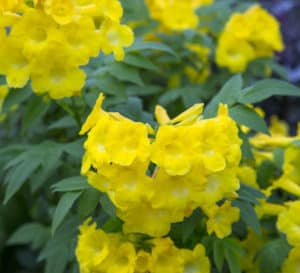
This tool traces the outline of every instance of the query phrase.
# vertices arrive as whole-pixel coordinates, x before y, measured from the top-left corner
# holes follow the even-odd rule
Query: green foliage
[[[245,10],[251,1],[216,1],[212,5],[199,8],[196,13],[201,17],[200,26],[208,31],[187,30],[180,33],[165,33],[157,28],[157,23],[151,19],[143,0],[121,0],[124,7],[124,22],[140,22],[135,31],[136,38],[133,45],[125,49],[125,59],[120,62],[115,61],[112,55],[106,56],[101,54],[92,60],[84,69],[87,75],[85,86],[80,95],[54,101],[45,96],[33,95],[30,86],[10,90],[3,104],[0,120],[0,175],[1,179],[0,196],[0,256],[13,261],[9,272],[1,267],[5,262],[0,259],[0,271],[4,273],[19,272],[42,273],[79,273],[75,255],[76,239],[78,235],[78,226],[89,217],[93,217],[101,228],[108,232],[121,232],[123,223],[117,216],[116,209],[109,197],[92,187],[80,173],[85,138],[78,135],[82,125],[91,111],[100,92],[105,93],[104,109],[120,113],[133,120],[147,123],[157,129],[153,114],[154,106],[159,104],[167,108],[170,116],[174,116],[196,103],[205,102],[203,118],[210,118],[216,115],[220,103],[227,104],[230,116],[239,125],[239,135],[242,141],[242,163],[254,169],[259,187],[265,189],[283,173],[284,148],[277,148],[272,155],[275,160],[265,159],[257,162],[255,153],[258,149],[253,148],[250,138],[258,133],[270,134],[266,120],[251,106],[273,96],[300,96],[299,88],[279,79],[265,79],[265,69],[269,67],[278,78],[286,79],[286,72],[273,58],[263,58],[251,63],[245,72],[234,75],[229,70],[217,67],[214,60],[218,36],[232,12]],[[232,205],[240,209],[240,220],[234,227],[231,235],[222,239],[207,234],[205,214],[199,208],[181,222],[173,224],[169,235],[178,247],[194,248],[197,243],[203,243],[212,264],[212,272],[224,273],[243,273],[241,258],[248,254],[242,244],[251,229],[260,238],[264,238],[264,228],[270,231],[266,242],[257,253],[255,259],[259,264],[261,273],[278,273],[290,249],[285,239],[281,238],[276,231],[276,217],[261,220],[255,211],[261,199],[281,203],[294,198],[278,189],[269,196],[265,196],[260,189],[249,186],[246,181],[241,181],[241,186],[231,201]],[[190,43],[204,46],[210,50],[207,59],[212,72],[203,80],[194,80],[184,71],[187,66],[194,68],[198,73],[208,65],[194,52],[186,47]],[[26,268],[17,257],[34,257]],[[156,37],[154,42],[146,39],[149,33]],[[292,145],[300,148],[300,140],[295,140]],[[249,133],[244,127],[249,127]]]

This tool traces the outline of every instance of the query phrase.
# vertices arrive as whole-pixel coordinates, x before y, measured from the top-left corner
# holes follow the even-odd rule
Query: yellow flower
[[[209,273],[210,271],[210,264],[209,260],[205,255],[205,249],[202,244],[197,244],[194,249],[193,251],[185,249],[180,249],[180,255],[183,259],[183,268],[182,272],[185,273],[191,273],[189,272],[196,273]]]
[[[75,8],[74,1],[70,0],[44,0],[43,6],[46,14],[50,15],[57,23],[62,25],[70,23],[72,21],[75,14]]]
[[[237,38],[233,36],[228,32],[224,32],[219,39],[217,48],[216,53],[216,61],[219,66],[224,67],[228,67],[231,72],[241,72],[245,70],[249,62],[254,59],[255,53],[253,48],[247,41]]]
[[[159,128],[157,133],[156,138],[152,145],[152,149],[151,160],[159,166],[164,168],[168,174],[173,175],[183,175],[190,171],[193,162],[195,157],[195,148],[193,144],[187,136],[186,133],[189,127],[175,127],[168,125],[164,125]]]
[[[76,255],[80,265],[80,269],[84,272],[90,272],[86,269],[95,270],[105,259],[109,255],[110,247],[110,242],[106,234],[101,230],[96,228],[96,224],[89,225],[90,219],[88,219],[80,228],[80,233],[76,250]]]
[[[124,242],[117,246],[114,250],[110,252],[110,254],[102,265],[100,265],[99,270],[100,272],[115,273],[134,273],[135,267],[136,254],[134,246],[130,243],[128,242]]]
[[[6,76],[8,87],[22,88],[31,78],[33,91],[39,94],[48,93],[51,98],[58,99],[78,95],[84,85],[86,74],[78,67],[88,64],[90,58],[98,56],[102,49],[106,55],[113,52],[118,60],[124,59],[124,47],[129,46],[133,41],[133,32],[128,26],[119,24],[123,11],[120,2],[116,0],[43,0],[25,1],[10,1],[0,0],[0,36],[2,43],[0,47],[0,74]]]
[[[82,135],[89,131],[89,130],[95,126],[100,118],[101,115],[105,113],[104,112],[101,107],[104,99],[104,97],[103,93],[100,93],[92,110],[92,111],[87,118],[80,131],[79,134]]]
[[[7,85],[0,85],[0,115],[2,111],[2,106],[7,95],[9,91],[9,87],[8,89]]]
[[[233,223],[238,221],[240,216],[239,211],[239,209],[235,207],[232,207],[229,201],[225,201],[223,205],[219,206],[215,205],[206,209],[205,212],[208,216],[207,227],[208,234],[212,234],[214,232],[218,238],[223,238],[231,234],[231,226]]]
[[[254,5],[243,13],[234,13],[226,24],[224,30],[219,38],[216,54],[216,61],[219,66],[229,68],[231,72],[243,72],[251,61],[257,58],[264,57],[268,57],[272,56],[274,51],[279,51],[283,50],[283,44],[278,22],[274,17],[261,7],[258,5]]]
[[[300,254],[300,247],[294,247],[289,253],[288,257],[284,262],[282,266],[282,273],[300,273],[300,258],[299,260]]]
[[[6,75],[7,86],[15,88],[20,88],[24,87],[29,79],[30,75],[30,70],[29,63],[22,53],[21,50],[9,41],[8,42],[0,53],[0,73]]]
[[[199,170],[192,172],[187,175],[183,176],[171,176],[166,173],[163,169],[159,169],[157,172],[153,183],[160,186],[155,188],[153,196],[151,200],[154,207],[159,208],[167,208],[171,210],[174,209],[175,210],[182,211],[182,215],[190,207],[191,203],[197,202],[202,196],[202,193],[204,189],[206,180],[202,173],[204,171]],[[168,198],[164,197],[168,196]]]
[[[214,0],[188,0],[184,1],[178,0],[173,1],[165,0],[147,0],[146,3],[148,8],[150,12],[150,16],[154,19],[158,20],[161,24],[164,29],[169,30],[182,31],[186,29],[192,28],[193,29],[197,28],[199,21],[195,11],[199,7],[204,5],[211,4]]]
[[[150,201],[146,199],[139,203],[132,206],[126,210],[122,211],[121,209],[117,211],[118,216],[124,221],[123,230],[126,233],[133,233],[135,232],[144,233],[154,237],[162,236],[166,234],[170,231],[170,227],[171,223],[182,221],[185,215],[177,215],[177,212],[173,209],[170,210],[162,208],[155,208],[152,206]]]
[[[300,206],[300,201],[295,201],[287,203],[288,208],[284,211],[279,214],[277,223],[277,227],[282,233],[286,234],[288,242],[293,246],[300,246],[300,220],[299,216]]]
[[[24,0],[0,0],[0,13],[5,12],[14,12],[19,8],[20,8],[23,1]]]
[[[100,46],[104,53],[107,54],[113,53],[117,61],[123,60],[124,56],[124,52],[123,47],[127,47],[131,45],[133,41],[134,36],[132,30],[128,26],[119,24],[114,21],[108,19],[103,22],[99,31]]]
[[[152,240],[154,246],[152,250],[153,268],[153,269],[152,273],[181,273],[182,271],[182,258],[180,254],[180,252],[174,245],[172,241],[168,238],[160,238],[162,239],[157,238],[157,239]]]
[[[143,273],[152,272],[152,257],[149,253],[142,250],[140,250],[137,254],[136,260],[135,271],[137,273]]]

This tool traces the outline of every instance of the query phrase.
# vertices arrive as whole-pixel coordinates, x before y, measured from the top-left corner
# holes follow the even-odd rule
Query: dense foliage
[[[192,0],[187,1],[155,0],[42,0],[28,1],[0,1],[0,175],[1,179],[0,196],[0,271],[6,273],[78,273],[206,273],[210,272],[231,273],[297,273],[300,267],[300,224],[298,216],[300,209],[300,131],[291,137],[289,125],[274,115],[266,123],[264,110],[256,105],[273,96],[300,96],[300,89],[286,82],[286,70],[278,64],[276,54],[284,49],[279,22],[266,10],[254,1]]]

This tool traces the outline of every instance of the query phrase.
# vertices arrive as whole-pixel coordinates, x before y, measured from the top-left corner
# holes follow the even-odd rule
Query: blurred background
[[[286,67],[288,80],[293,83],[299,86],[300,82],[300,5],[300,0],[262,0],[258,1],[273,14],[281,22],[282,33],[285,45],[285,50],[279,55],[280,63]],[[294,134],[297,127],[297,123],[300,119],[300,99],[294,98],[275,97],[268,100],[261,104],[268,116],[275,114],[279,116],[282,119],[286,120],[291,126],[292,133]]]

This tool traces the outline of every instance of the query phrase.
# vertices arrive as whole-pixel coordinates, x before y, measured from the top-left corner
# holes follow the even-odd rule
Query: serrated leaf
[[[239,199],[241,199],[245,201],[247,201],[255,205],[259,205],[259,201],[257,199],[261,198],[265,198],[265,195],[260,191],[243,183],[242,182],[240,188],[238,191]]]
[[[241,269],[240,262],[236,253],[234,252],[229,248],[225,248],[225,254],[226,260],[227,262],[231,273],[242,273]]]
[[[224,103],[230,106],[231,105],[238,101],[242,87],[243,83],[242,77],[239,73],[228,80],[224,85],[219,92],[209,103],[205,108],[204,111],[204,116],[205,118],[209,118],[215,116],[217,112],[218,106],[220,103]]]
[[[32,158],[31,159],[25,160],[14,168],[10,170],[8,175],[5,179],[5,183],[7,184],[5,192],[4,203],[5,205],[10,199],[22,186],[35,170],[39,167],[41,163],[40,160],[39,160]]]
[[[99,199],[102,208],[110,217],[115,218],[116,214],[116,209],[115,207],[107,195],[108,194],[102,193]]]
[[[72,177],[66,178],[58,182],[51,186],[53,192],[63,192],[76,191],[80,191],[85,190],[90,188],[89,184],[87,182],[86,177],[80,176],[76,176]]]
[[[75,120],[69,116],[66,116],[54,122],[48,126],[48,130],[58,129],[69,128],[67,129],[71,128],[75,127],[75,129],[77,125]]]
[[[22,89],[11,89],[8,94],[4,101],[2,109],[3,112],[7,112],[12,106],[17,105],[23,102],[29,98],[32,94],[31,89],[28,87],[26,87]]]
[[[103,94],[107,94],[119,96],[126,97],[125,90],[125,85],[117,79],[114,77],[108,74],[106,74],[101,77],[97,78],[96,85],[98,87],[96,88],[102,90],[100,91],[105,93]]]
[[[232,200],[232,205],[239,208],[240,210],[240,216],[242,221],[244,222],[254,230],[257,235],[261,236],[262,233],[261,228],[261,226],[258,217],[254,208],[249,202],[247,202],[240,200],[234,200],[233,202]]]
[[[57,253],[61,251],[63,249],[65,249],[66,245],[70,244],[71,240],[75,238],[77,234],[77,230],[79,223],[80,222],[76,219],[78,218],[71,217],[71,218],[65,221],[49,239],[46,245],[39,254],[37,261],[39,262],[53,256]]]
[[[170,54],[177,57],[177,55],[168,45],[158,42],[147,42],[143,41],[140,39],[136,39],[136,40],[132,46],[126,49],[126,52],[139,51],[151,49],[149,50],[156,50],[169,53]]]
[[[169,104],[173,102],[179,98],[181,97],[182,93],[182,89],[180,88],[178,89],[174,89],[167,91],[160,96],[159,100],[159,104],[164,105],[164,106]]]
[[[121,81],[125,81],[129,82],[134,83],[140,86],[144,86],[144,84],[139,72],[137,69],[129,65],[122,63],[114,63],[109,66],[109,73],[116,78]]]
[[[35,126],[37,123],[44,115],[47,111],[50,105],[50,103],[45,103],[42,97],[36,96],[34,96],[29,102],[26,107],[26,109],[22,119],[22,132],[23,132]]]
[[[213,246],[213,251],[214,263],[215,263],[218,270],[221,273],[222,271],[223,266],[225,257],[224,253],[224,249],[222,240],[220,240],[216,238],[214,241]]]
[[[251,145],[250,144],[248,136],[240,130],[239,131],[239,137],[241,138],[242,142],[241,148],[242,154],[242,158],[243,162],[247,162],[248,160],[253,161],[255,159],[253,154]]]
[[[133,54],[127,54],[123,62],[130,65],[142,68],[149,70],[157,71],[159,70],[157,66],[156,66],[147,58],[141,55],[135,54],[131,53]]]
[[[240,257],[243,256],[247,255],[246,254],[245,250],[241,247],[239,243],[234,240],[230,238],[225,238],[224,240],[223,238],[223,243],[224,255],[228,264],[229,268],[231,273],[241,273]]]
[[[239,104],[229,108],[229,113],[232,118],[240,125],[244,125],[256,131],[261,132],[267,134],[269,134],[269,130],[267,125],[264,119],[254,110],[244,105]]]
[[[267,242],[258,252],[256,258],[259,262],[260,270],[260,272],[267,273],[277,273],[279,270],[282,264],[286,258],[291,247],[288,244],[285,239],[280,238]]]
[[[65,272],[65,269],[67,265],[68,261],[69,251],[70,251],[67,246],[64,246],[59,252],[55,253],[55,255],[48,258],[46,262],[45,273],[61,273]]]
[[[95,209],[99,203],[99,200],[101,193],[97,190],[93,188],[88,188],[90,189],[85,190],[78,201],[78,213],[81,219],[85,219],[86,217],[90,216]]]
[[[42,225],[38,223],[27,223],[18,228],[10,237],[7,242],[7,245],[12,245],[27,244],[31,243],[33,246],[33,248],[37,248],[41,246],[46,240],[47,238],[50,234],[49,229]]]
[[[130,96],[147,96],[159,93],[162,91],[162,87],[157,85],[147,85],[142,88],[138,86],[134,85],[132,86],[128,86],[126,90],[127,95]]]
[[[60,200],[56,208],[54,213],[51,231],[53,235],[54,233],[59,225],[60,225],[71,208],[73,204],[78,198],[81,194],[81,192],[69,192],[65,194],[64,194]]]
[[[239,97],[239,102],[246,104],[251,103],[256,103],[264,100],[274,95],[289,96],[300,96],[300,89],[297,87],[286,82],[280,80],[274,79],[265,79],[267,80],[263,80],[259,81],[252,86],[245,89],[241,94],[240,99]]]

